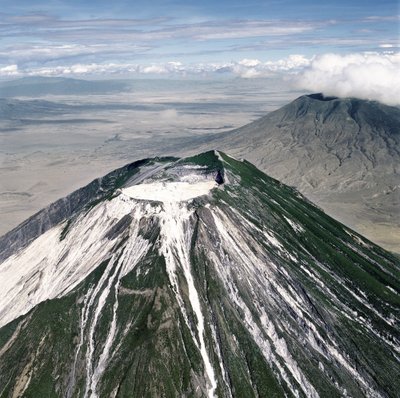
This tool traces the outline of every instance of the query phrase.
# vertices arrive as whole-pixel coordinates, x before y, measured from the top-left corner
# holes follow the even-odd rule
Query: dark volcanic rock
[[[215,178],[215,181],[220,185],[224,183],[224,179],[220,170],[219,169]]]

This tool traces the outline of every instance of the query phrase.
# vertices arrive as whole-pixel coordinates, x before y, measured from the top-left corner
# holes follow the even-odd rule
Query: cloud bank
[[[310,64],[310,60],[301,55],[291,55],[280,60],[263,62],[257,59],[247,59],[222,63],[183,63],[179,61],[172,61],[161,63],[144,64],[124,63],[78,63],[70,65],[64,65],[37,67],[20,67],[16,64],[8,65],[0,68],[0,77],[13,76],[34,76],[38,75],[47,76],[89,76],[115,74],[148,75],[170,75],[181,76],[223,74],[230,74],[236,76],[247,78],[268,77],[280,72],[294,72]]]
[[[354,97],[375,100],[391,105],[400,105],[400,52],[380,52],[357,53],[342,55],[331,53],[308,58],[303,55],[292,55],[278,60],[262,62],[258,59],[245,59],[223,63],[193,63],[189,64],[178,61],[148,64],[118,63],[79,63],[71,65],[21,68],[16,64],[0,66],[0,77],[7,78],[27,76],[54,76],[77,77],[113,76],[134,77],[142,76],[149,77],[178,77],[196,78],[200,77],[213,78],[224,75],[245,78],[274,78],[281,79],[284,85],[312,92],[322,92],[326,95],[332,95],[340,97]]]
[[[357,53],[348,55],[328,54],[320,55],[311,60],[309,65],[294,78],[294,82],[297,87],[308,90],[322,92],[327,95],[332,95],[342,97],[355,97],[366,99],[376,100],[391,105],[400,105],[400,53]]]

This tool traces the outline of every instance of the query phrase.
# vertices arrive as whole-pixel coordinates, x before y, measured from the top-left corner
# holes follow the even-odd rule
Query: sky
[[[396,104],[395,91],[400,92],[400,79],[397,71],[400,66],[399,46],[400,0],[337,0],[333,1],[297,0],[221,0],[217,1],[147,0],[132,1],[124,0],[49,0],[0,0],[0,78],[6,79],[34,75],[58,76],[86,78],[123,77],[220,78],[231,76],[250,78],[277,76],[302,88],[322,88],[326,91],[338,91],[344,95],[358,91],[369,91],[364,96],[378,99]]]

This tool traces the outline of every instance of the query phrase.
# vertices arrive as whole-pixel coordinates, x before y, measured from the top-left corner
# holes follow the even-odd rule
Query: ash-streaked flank
[[[5,240],[0,238],[0,381],[5,396],[24,394],[28,396],[59,395],[67,397],[139,396],[248,397],[299,397],[352,396],[381,397],[394,396],[399,387],[399,305],[399,262],[397,258],[326,215],[295,190],[267,176],[248,162],[237,160],[221,152],[211,151],[184,159],[170,158],[144,159],[118,169],[45,209]],[[155,201],[148,188],[161,183],[197,187],[211,181],[218,170],[223,173],[225,183],[213,190],[198,190],[196,194],[207,193],[187,201]],[[41,231],[36,228],[39,220],[48,220]],[[140,199],[124,195],[131,189],[137,197],[143,191]]]

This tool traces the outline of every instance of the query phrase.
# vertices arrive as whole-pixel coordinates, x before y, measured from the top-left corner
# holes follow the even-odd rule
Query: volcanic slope
[[[225,133],[217,134],[207,142],[202,143],[202,149],[218,147],[238,157],[246,158],[267,174],[287,184],[294,186],[309,199],[320,206],[329,214],[387,249],[400,253],[400,109],[372,101],[348,98],[325,97],[319,93],[300,97],[287,105],[241,128]]]
[[[115,171],[45,209],[2,238],[0,248],[0,397],[133,397],[319,397],[395,397],[399,390],[399,262],[392,255],[326,215],[295,190],[267,176],[247,161],[238,161],[220,152],[211,151],[186,159],[158,158],[136,162]],[[225,183],[218,185],[213,179],[219,169]]]

